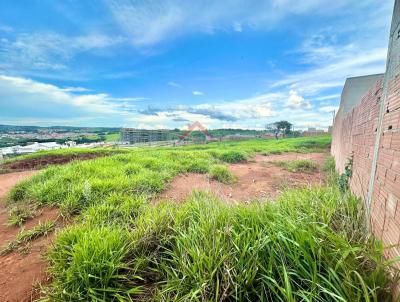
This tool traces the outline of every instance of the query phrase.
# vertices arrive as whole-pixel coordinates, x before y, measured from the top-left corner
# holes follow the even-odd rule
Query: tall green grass
[[[115,224],[109,219],[101,226],[84,221],[63,231],[58,237],[50,254],[54,281],[49,294],[54,300],[111,301],[149,300],[162,301],[389,301],[390,280],[387,273],[388,267],[382,260],[382,246],[367,235],[358,200],[348,195],[342,196],[336,188],[314,188],[288,191],[274,203],[256,203],[246,206],[225,204],[214,197],[203,193],[196,193],[184,204],[165,203],[143,206],[131,225]],[[86,212],[89,216],[98,214]]]

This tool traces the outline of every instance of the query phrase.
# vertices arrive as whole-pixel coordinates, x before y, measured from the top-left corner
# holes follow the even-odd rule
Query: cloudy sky
[[[42,0],[23,1],[3,0],[0,4],[0,124],[33,125],[118,126],[148,128],[181,128],[194,121],[198,121],[211,128],[263,128],[265,124],[284,119],[292,122],[298,128],[313,126],[326,127],[331,123],[333,110],[337,108],[341,91],[346,77],[384,72],[393,0],[254,0],[226,0],[222,1],[192,0],[137,1],[133,0],[64,1]]]

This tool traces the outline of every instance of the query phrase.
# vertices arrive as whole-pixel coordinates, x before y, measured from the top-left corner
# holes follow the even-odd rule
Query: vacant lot
[[[342,194],[332,181],[331,167],[324,167],[325,155],[330,142],[330,137],[266,140],[258,140],[190,146],[174,148],[138,149],[115,155],[50,167],[21,182],[10,191],[7,200],[13,224],[30,224],[40,212],[55,207],[62,216],[72,218],[67,227],[55,217],[50,217],[49,222],[15,236],[2,258],[18,257],[26,245],[57,228],[63,228],[57,234],[47,255],[51,281],[45,284],[41,294],[51,300],[84,301],[129,301],[138,300],[175,301],[389,301],[390,284],[388,264],[381,259],[382,251],[380,244],[368,236],[365,228],[362,205],[348,193]],[[7,281],[0,286],[8,287]]]

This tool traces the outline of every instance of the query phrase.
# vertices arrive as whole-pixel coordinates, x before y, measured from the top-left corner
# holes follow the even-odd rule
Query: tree
[[[291,132],[292,124],[290,122],[286,121],[282,120],[284,121],[279,121],[274,123],[275,126],[278,131],[281,131],[285,133],[286,134],[290,134]]]

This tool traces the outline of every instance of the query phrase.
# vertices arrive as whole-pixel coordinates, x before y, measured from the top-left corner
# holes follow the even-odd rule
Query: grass
[[[37,213],[37,210],[35,204],[29,204],[23,203],[25,204],[18,204],[14,206],[9,210],[8,225],[12,226],[16,226],[16,225],[20,226],[26,221],[31,218],[35,217]]]
[[[216,165],[212,167],[209,174],[211,179],[213,179],[225,184],[232,184],[236,182],[236,178],[228,168],[229,167],[227,167],[223,165]]]
[[[247,160],[248,156],[246,153],[238,151],[235,151],[231,150],[233,151],[221,152],[222,153],[218,154],[218,158],[223,161],[229,163],[236,163],[243,162]]]
[[[91,223],[85,222],[69,227],[59,235],[49,256],[54,281],[47,293],[53,300],[116,301],[151,300],[160,301],[369,301],[384,301],[389,298],[390,283],[386,263],[381,261],[382,247],[365,233],[364,217],[360,216],[360,202],[349,195],[342,196],[336,188],[313,188],[286,192],[276,203],[254,203],[248,206],[226,204],[214,197],[203,193],[195,193],[185,204],[163,203],[153,206],[145,205],[128,225],[114,224],[112,220],[105,220],[103,225],[94,227]],[[136,214],[138,209],[136,205],[132,209]]]
[[[5,164],[25,160],[32,160],[50,158],[54,156],[58,156],[75,157],[80,155],[89,154],[100,154],[109,155],[115,153],[120,153],[127,152],[127,150],[115,148],[89,148],[91,149],[85,148],[68,148],[64,149],[61,149],[45,151],[41,151],[29,154],[23,155],[18,156],[7,159],[1,162]]]
[[[173,179],[178,174],[186,172],[207,173],[211,167],[218,160],[206,152],[187,152],[183,153],[176,151],[147,150],[146,152],[133,152],[95,159],[87,161],[78,161],[62,166],[53,166],[27,180],[20,183],[12,189],[9,195],[9,201],[11,205],[15,203],[34,203],[40,206],[47,205],[58,206],[64,215],[76,214],[85,209],[114,194],[118,194],[125,197],[144,195],[151,197],[163,190],[167,182]]]
[[[287,191],[274,203],[253,202],[248,205],[226,204],[214,196],[196,192],[183,204],[167,202],[153,204],[148,201],[164,189],[165,185],[177,175],[184,172],[207,173],[221,181],[231,181],[232,175],[224,164],[246,160],[257,152],[316,151],[325,150],[330,141],[329,137],[280,140],[258,140],[219,143],[171,148],[140,148],[121,154],[51,167],[16,186],[9,195],[9,204],[57,205],[64,214],[76,216],[75,223],[59,232],[48,255],[52,282],[45,290],[46,301],[297,301],[390,301],[390,281],[388,263],[382,260],[383,249],[380,243],[371,238],[366,231],[364,212],[360,201],[349,194],[342,194],[335,185]]]
[[[280,161],[271,161],[273,164],[281,167],[291,172],[297,172],[310,173],[315,171],[318,169],[318,165],[314,162],[312,160],[306,159],[302,159],[298,160]]]
[[[52,232],[55,228],[55,222],[53,221],[47,221],[43,222],[39,222],[34,228],[30,230],[26,230],[22,229],[17,235],[15,239],[11,241],[1,250],[0,254],[3,255],[8,253],[11,252],[16,249],[21,245],[33,240],[41,236],[47,235],[48,233]]]

